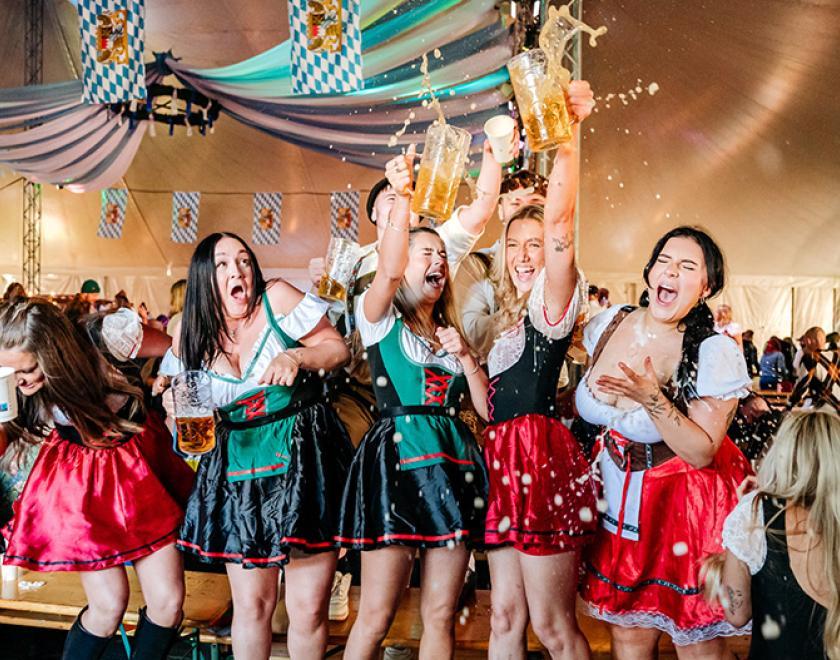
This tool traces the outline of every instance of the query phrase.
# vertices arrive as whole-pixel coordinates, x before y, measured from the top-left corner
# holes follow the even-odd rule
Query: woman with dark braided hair
[[[737,502],[736,488],[750,472],[747,460],[725,435],[740,399],[749,393],[750,380],[740,348],[731,338],[714,333],[714,318],[705,300],[720,292],[724,284],[723,253],[708,234],[693,227],[677,227],[659,239],[644,270],[646,289],[639,308],[615,306],[602,313],[586,328],[584,342],[591,357],[591,367],[575,393],[579,414],[589,423],[602,427],[598,457],[606,502],[596,538],[585,558],[586,575],[581,593],[590,614],[611,624],[612,648],[616,658],[653,658],[662,631],[671,636],[680,658],[722,658],[727,653],[722,637],[742,633],[727,622],[722,609],[704,602],[698,574],[702,559],[720,551],[723,520]]]

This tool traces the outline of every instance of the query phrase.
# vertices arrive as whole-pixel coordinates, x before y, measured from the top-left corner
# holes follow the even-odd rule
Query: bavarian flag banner
[[[289,14],[291,41],[292,92],[297,95],[346,93],[361,90],[363,85],[360,19],[361,0],[289,0]]]
[[[281,225],[282,193],[255,193],[253,197],[253,203],[252,242],[257,245],[275,245],[279,243]]]
[[[358,191],[340,191],[331,193],[331,236],[342,238],[352,241],[358,241],[358,220],[360,195]]]
[[[77,7],[80,21],[81,53],[84,86],[83,101],[92,104],[104,104],[117,103],[146,98],[144,54],[144,0],[78,0]]]
[[[114,239],[120,239],[122,235],[127,202],[127,189],[106,189],[101,192],[101,202],[100,221],[97,236],[101,238]]]
[[[176,243],[193,243],[197,240],[200,199],[200,192],[173,192],[171,240]]]

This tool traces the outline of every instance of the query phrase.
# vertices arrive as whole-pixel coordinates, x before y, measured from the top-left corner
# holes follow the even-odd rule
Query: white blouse
[[[751,575],[757,574],[765,563],[767,552],[767,546],[762,507],[754,508],[757,491],[752,491],[742,497],[734,509],[727,517],[724,523],[722,534],[723,547],[748,566]]]
[[[726,400],[745,397],[749,394],[752,381],[749,376],[743,354],[735,341],[725,335],[713,335],[702,342],[699,349],[696,391],[698,396]],[[576,389],[576,405],[580,415],[589,423],[615,430],[627,439],[643,443],[654,443],[663,440],[644,408],[640,405],[625,410],[603,402],[594,395],[588,383],[590,368]],[[615,305],[596,316],[584,329],[584,344],[589,354],[593,354],[601,336],[620,309],[621,305]]]

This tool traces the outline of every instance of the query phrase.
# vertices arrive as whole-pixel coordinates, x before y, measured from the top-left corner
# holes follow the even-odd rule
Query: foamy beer
[[[183,453],[192,456],[202,455],[212,450],[216,445],[214,411],[211,392],[211,381],[209,375],[202,371],[184,371],[173,378],[172,386],[175,409],[178,448]]]
[[[325,300],[336,301],[345,299],[347,289],[349,285],[353,269],[358,259],[360,248],[358,243],[342,238],[333,236],[330,241],[326,262],[326,271],[320,281],[318,289],[318,296]]]
[[[572,139],[571,121],[566,102],[565,91],[561,81],[551,74],[548,65],[548,58],[542,49],[535,49],[521,53],[511,59],[507,65],[525,132],[531,151],[539,152],[552,149]]]
[[[471,140],[470,132],[447,124],[434,123],[428,128],[411,208],[414,213],[441,221],[445,221],[452,215]]]
[[[17,416],[17,397],[15,377],[15,370],[10,367],[0,367],[0,422],[8,422],[14,420]]]

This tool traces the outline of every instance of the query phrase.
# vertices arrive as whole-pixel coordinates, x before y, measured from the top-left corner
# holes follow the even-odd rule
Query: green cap
[[[92,279],[87,279],[82,285],[81,289],[81,293],[100,293],[100,288],[97,282]]]

